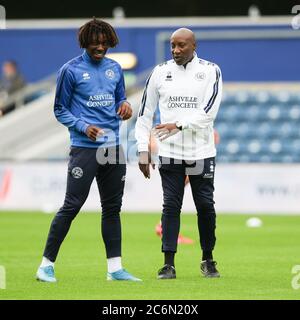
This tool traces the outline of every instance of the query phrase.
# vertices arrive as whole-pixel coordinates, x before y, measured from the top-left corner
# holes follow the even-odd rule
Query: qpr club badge
[[[82,177],[83,175],[83,170],[79,167],[74,167],[71,172],[72,176],[76,179],[78,179]]]
[[[114,79],[115,75],[114,71],[110,69],[109,69],[105,71],[105,76],[109,79],[111,80]]]
[[[198,81],[203,81],[204,80],[206,76],[204,72],[199,72],[195,74],[195,79]]]

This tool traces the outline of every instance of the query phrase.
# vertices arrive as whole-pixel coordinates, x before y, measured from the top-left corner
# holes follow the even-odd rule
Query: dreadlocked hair
[[[119,42],[117,35],[113,27],[108,23],[102,20],[96,19],[94,16],[93,19],[82,26],[80,28],[78,33],[78,37],[79,43],[81,48],[86,48],[91,44],[97,42],[99,38],[99,34],[102,34],[105,38],[108,45],[108,46],[112,48],[116,46]]]

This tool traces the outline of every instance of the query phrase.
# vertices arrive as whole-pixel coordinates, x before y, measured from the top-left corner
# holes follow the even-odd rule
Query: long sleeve
[[[199,113],[192,118],[184,118],[178,122],[182,127],[184,129],[191,129],[195,130],[205,128],[214,120],[217,114],[220,104],[222,96],[222,76],[219,67],[215,65],[211,70],[210,75],[210,80],[207,86],[205,96],[203,101],[199,109]]]
[[[115,92],[115,101],[117,109],[118,109],[121,103],[125,101],[126,101],[126,95],[125,88],[124,75],[122,70],[120,66],[119,67],[120,79],[118,83],[117,84]]]
[[[60,71],[57,80],[56,94],[55,96],[54,113],[57,120],[64,125],[69,128],[75,128],[78,132],[85,133],[88,126],[89,125],[79,118],[75,117],[70,110],[70,105],[72,98],[74,88],[75,84],[75,78],[69,66],[64,66]]]
[[[139,152],[148,151],[149,140],[153,122],[153,117],[154,113],[159,101],[159,97],[156,85],[157,81],[156,82],[157,74],[157,69],[154,69],[147,80],[143,95],[141,104],[136,124],[135,129],[135,135],[137,142]]]

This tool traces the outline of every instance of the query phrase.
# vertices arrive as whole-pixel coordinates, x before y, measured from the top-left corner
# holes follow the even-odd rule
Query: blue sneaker
[[[54,270],[53,266],[48,266],[44,267],[39,267],[39,268],[36,275],[36,279],[40,281],[47,282],[55,282],[57,281],[54,274]]]
[[[114,280],[137,281],[143,281],[140,279],[135,277],[129,273],[124,269],[121,269],[117,271],[112,273],[107,272],[107,280]]]

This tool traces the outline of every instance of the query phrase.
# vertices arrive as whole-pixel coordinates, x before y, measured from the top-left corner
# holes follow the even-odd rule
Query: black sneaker
[[[202,260],[200,267],[201,271],[204,276],[204,277],[211,278],[216,278],[221,276],[216,268],[217,263],[215,261],[211,260],[204,260],[203,262]]]
[[[173,266],[166,264],[165,264],[162,269],[159,270],[157,278],[160,279],[175,279],[176,277],[176,272],[174,266]]]

